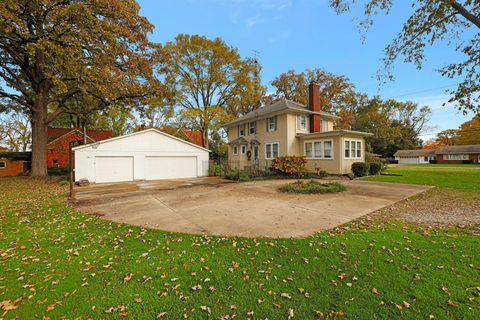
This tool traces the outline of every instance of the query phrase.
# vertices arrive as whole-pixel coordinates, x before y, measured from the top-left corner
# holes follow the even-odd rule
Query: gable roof
[[[47,127],[47,142],[49,143],[61,137],[74,131],[79,131],[83,135],[83,129],[79,128],[63,128]],[[95,141],[105,140],[113,137],[113,130],[105,130],[89,129],[85,131],[89,138]]]
[[[248,145],[249,142],[243,137],[239,137],[235,139],[227,143],[230,145]]]
[[[415,149],[413,150],[399,150],[395,152],[394,156],[397,157],[412,157],[419,156],[417,157],[424,156],[434,156],[435,154],[435,150],[433,149]]]
[[[339,119],[340,117],[334,115],[326,112],[316,112],[312,111],[305,105],[286,99],[282,99],[277,101],[272,104],[261,107],[238,118],[224,125],[226,127],[230,126],[249,120],[257,119],[257,118],[269,115],[270,114],[275,113],[286,110],[290,110],[310,114],[316,114],[320,115],[324,117],[335,119]]]
[[[480,153],[480,144],[476,145],[459,145],[449,146],[443,147],[436,149],[435,154],[457,154],[461,153],[474,154]]]
[[[168,137],[181,142],[200,149],[204,151],[211,152],[210,150],[202,147],[190,142],[185,140],[166,133],[154,128],[149,128],[151,129],[147,129],[135,132],[130,134],[119,136],[89,144],[78,146],[73,148],[73,150],[77,150],[82,149],[89,147],[90,147],[95,144],[102,144],[122,139],[136,135],[138,135],[153,131],[157,133]]]

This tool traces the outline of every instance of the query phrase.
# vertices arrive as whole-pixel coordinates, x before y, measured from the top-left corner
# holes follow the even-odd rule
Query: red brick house
[[[5,152],[0,154],[0,177],[5,177],[18,176],[29,172],[29,166],[31,158],[31,152]]]
[[[453,146],[448,146],[436,149],[435,151],[437,163],[480,163],[480,145],[455,145]]]
[[[48,128],[47,131],[48,140],[47,149],[47,167],[67,167],[69,163],[69,144],[74,141],[83,142],[83,132],[81,129],[71,128]],[[110,130],[86,130],[87,139],[87,143],[109,139],[113,137],[113,132]]]

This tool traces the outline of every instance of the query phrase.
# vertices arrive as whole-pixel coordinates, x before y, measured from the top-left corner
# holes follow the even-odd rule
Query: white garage
[[[102,183],[119,182],[141,180],[153,180],[187,178],[191,178],[208,175],[209,150],[178,138],[154,129],[148,129],[142,131],[74,148],[75,160],[75,181],[85,178],[91,182]]]

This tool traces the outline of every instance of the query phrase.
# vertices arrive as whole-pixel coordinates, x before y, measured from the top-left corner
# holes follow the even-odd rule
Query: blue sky
[[[262,81],[266,86],[277,75],[290,69],[301,71],[307,68],[321,68],[334,73],[347,75],[359,91],[373,95],[378,94],[384,98],[395,98],[399,100],[409,100],[430,106],[433,110],[432,118],[429,124],[433,128],[424,132],[423,138],[429,138],[439,131],[450,128],[456,128],[461,123],[470,119],[474,114],[463,115],[454,109],[453,105],[441,106],[449,99],[444,90],[454,88],[457,81],[443,77],[435,70],[449,63],[457,61],[462,56],[446,44],[439,44],[427,50],[427,60],[422,69],[418,70],[411,64],[405,64],[400,60],[396,65],[394,71],[395,81],[381,86],[375,78],[376,73],[382,66],[383,49],[401,28],[403,22],[409,15],[409,6],[395,7],[390,15],[377,17],[375,24],[369,31],[363,44],[357,26],[357,19],[363,18],[358,10],[338,16],[328,5],[328,0],[179,0],[175,1],[137,0],[141,6],[141,14],[146,16],[155,27],[151,40],[163,43],[174,38],[178,33],[197,34],[211,38],[220,37],[230,45],[236,47],[243,57],[253,56],[254,50],[258,51],[262,68]]]

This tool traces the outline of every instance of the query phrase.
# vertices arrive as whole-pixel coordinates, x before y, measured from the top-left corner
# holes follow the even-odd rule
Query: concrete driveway
[[[203,234],[256,237],[304,237],[319,231],[332,228],[429,189],[427,186],[361,181],[342,181],[347,187],[347,191],[337,194],[311,195],[296,195],[280,193],[278,187],[293,180],[275,180],[235,183],[215,178],[204,178],[189,180],[163,181],[110,184],[102,184],[76,188],[76,207],[85,213],[94,214],[113,221],[169,231]]]

